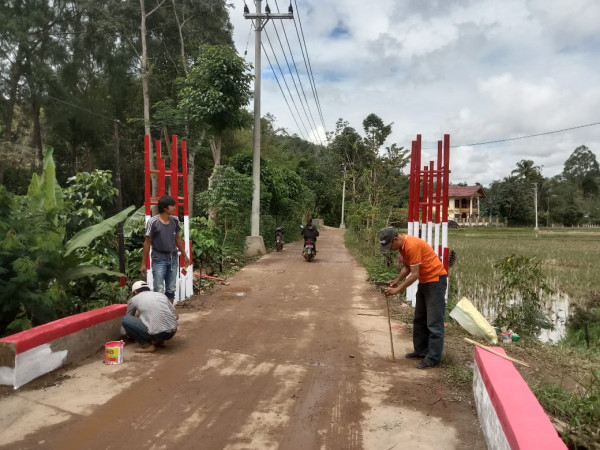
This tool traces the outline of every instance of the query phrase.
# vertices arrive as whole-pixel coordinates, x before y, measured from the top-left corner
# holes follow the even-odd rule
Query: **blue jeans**
[[[443,347],[444,335],[445,299],[445,295],[447,284],[447,276],[441,276],[437,282],[419,283],[416,295],[416,301],[413,324],[413,343],[415,353],[425,355],[425,360],[435,364],[439,364],[441,360]]]
[[[122,320],[122,325],[128,335],[132,337],[142,348],[160,341],[169,340],[175,335],[175,331],[169,332],[163,332],[153,335],[149,334],[148,329],[144,323],[138,317],[130,315],[125,315]]]
[[[156,261],[152,260],[153,290],[156,292],[163,292],[171,302],[174,300],[175,295],[176,281],[178,273],[178,257],[175,256],[169,259],[160,260]]]

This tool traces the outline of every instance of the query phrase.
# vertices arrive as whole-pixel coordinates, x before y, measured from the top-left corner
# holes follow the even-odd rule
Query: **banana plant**
[[[135,208],[131,206],[114,216],[81,230],[66,242],[63,195],[56,178],[52,149],[47,149],[42,175],[33,175],[27,196],[15,196],[0,190],[0,298],[0,336],[8,330],[15,331],[77,312],[83,300],[95,289],[96,283],[95,277],[102,276],[115,279],[123,274],[105,267],[90,264],[90,252],[80,251],[116,227],[118,223],[123,222]]]

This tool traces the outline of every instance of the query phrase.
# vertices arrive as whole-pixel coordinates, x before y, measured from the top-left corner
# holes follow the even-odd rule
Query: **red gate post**
[[[157,204],[159,199],[166,194],[167,185],[171,195],[175,200],[176,213],[179,217],[179,206],[183,207],[184,224],[183,228],[184,232],[183,238],[187,255],[191,259],[191,248],[189,218],[188,178],[187,151],[186,140],[181,141],[182,173],[179,172],[179,164],[178,139],[176,135],[172,135],[171,140],[172,144],[171,161],[167,170],[165,160],[162,156],[160,139],[156,141],[156,170],[150,170],[150,136],[146,135],[144,139],[145,193],[145,218],[147,223],[151,216],[151,206]],[[180,255],[180,271],[178,275],[174,303],[193,295],[193,263],[188,267],[183,267],[183,255]],[[158,197],[151,197],[151,175],[157,176],[158,192]],[[151,266],[151,258],[148,259],[147,282],[152,288],[153,284]],[[183,196],[179,195],[179,178],[183,180]],[[166,177],[170,177],[167,184]]]

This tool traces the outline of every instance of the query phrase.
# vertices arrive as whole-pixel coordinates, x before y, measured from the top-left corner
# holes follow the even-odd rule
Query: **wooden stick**
[[[387,311],[388,321],[390,340],[392,358],[393,362],[395,362],[395,358],[394,351],[392,334],[391,325],[390,315],[389,298],[387,295],[386,297]]]
[[[465,341],[471,344],[483,349],[500,357],[505,359],[522,365],[526,367],[531,367],[525,362],[500,353],[487,346],[481,344],[468,338],[464,338]]]

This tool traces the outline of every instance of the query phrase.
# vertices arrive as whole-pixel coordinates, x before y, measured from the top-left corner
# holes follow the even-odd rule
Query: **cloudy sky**
[[[532,159],[547,178],[562,172],[563,164],[577,146],[586,145],[600,158],[600,125],[545,136],[494,144],[471,146],[465,145],[542,133],[600,122],[600,0],[292,0],[296,15],[296,20],[273,21],[267,24],[263,42],[285,93],[290,96],[271,52],[273,46],[296,104],[288,99],[288,108],[263,52],[261,114],[272,113],[276,118],[276,126],[306,137],[323,131],[302,56],[295,26],[302,27],[326,129],[332,132],[338,119],[343,118],[362,134],[362,119],[374,112],[387,123],[393,122],[393,132],[385,145],[393,143],[409,148],[416,135],[421,134],[425,148],[434,148],[445,132],[451,135],[451,152],[451,181],[487,184],[510,174],[521,159]],[[254,63],[254,33],[250,34],[250,20],[243,18],[243,0],[233,0],[235,7],[231,12],[235,43],[239,53]],[[276,29],[283,44],[292,72],[296,63],[300,96],[296,91],[278,40]],[[269,0],[272,12],[287,12],[289,0]],[[289,108],[297,115],[294,103],[304,121],[294,120]],[[423,160],[428,161],[436,153],[424,150]],[[302,101],[306,94],[308,113],[303,112]],[[255,12],[254,2],[247,0],[250,11]],[[286,35],[292,51],[290,55]]]

